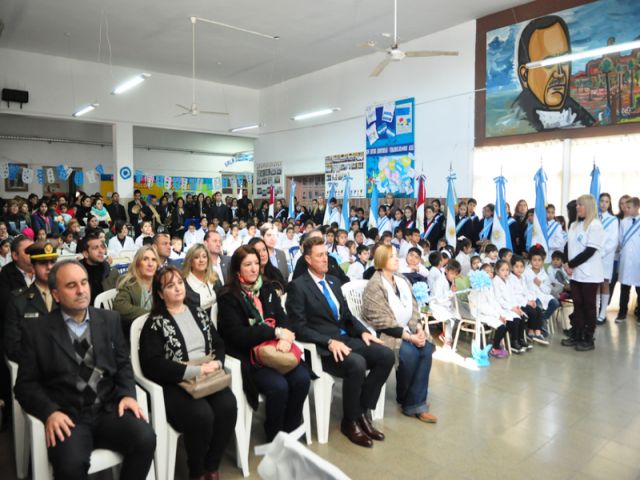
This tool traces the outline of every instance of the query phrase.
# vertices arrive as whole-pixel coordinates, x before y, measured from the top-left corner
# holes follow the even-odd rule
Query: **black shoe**
[[[579,343],[575,348],[576,352],[577,351],[583,352],[593,350],[595,349],[595,345],[593,340],[586,340],[584,341]]]
[[[580,342],[576,339],[572,337],[570,337],[568,338],[562,339],[561,344],[563,346],[572,347],[576,347]]]
[[[569,329],[563,329],[563,334],[566,336],[570,336],[571,330]]]
[[[601,326],[606,324],[606,319],[602,318],[602,319],[600,318],[596,320],[596,325]]]
[[[627,314],[619,314],[618,315],[615,320],[616,323],[620,323],[625,322]]]

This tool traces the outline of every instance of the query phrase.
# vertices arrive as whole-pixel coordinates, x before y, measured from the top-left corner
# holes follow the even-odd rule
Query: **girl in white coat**
[[[542,325],[542,329],[548,332],[548,321],[556,310],[560,305],[558,300],[556,300],[552,294],[552,283],[550,278],[544,268],[544,262],[546,255],[545,250],[541,247],[533,246],[528,253],[530,262],[526,268],[524,274],[525,279],[528,290],[535,296],[536,302],[541,308],[543,312],[541,316]]]
[[[610,295],[610,284],[613,274],[615,256],[619,241],[619,219],[613,213],[611,203],[611,196],[607,193],[602,193],[599,200],[601,213],[600,218],[604,230],[605,236],[602,251],[602,256],[604,280],[600,287],[600,307],[598,317],[596,322],[601,325],[606,322],[606,310],[609,303]]]
[[[635,287],[636,293],[640,295],[640,199],[634,197],[626,201],[626,216],[620,224],[619,243],[620,256],[619,265],[619,280],[621,284],[619,319],[626,319],[630,292],[631,287]],[[640,301],[635,312],[638,320],[640,320]]]
[[[499,260],[496,264],[495,271],[495,276],[492,281],[494,295],[504,312],[508,313],[511,318],[507,317],[507,330],[509,334],[511,347],[511,351],[517,354],[526,352],[527,348],[524,342],[524,323],[523,318],[525,315],[523,311],[519,306],[518,301],[509,284],[509,278],[511,271],[509,263],[503,260]]]
[[[443,322],[444,327],[444,331],[440,338],[446,347],[451,347],[452,343],[452,334],[458,315],[454,305],[455,287],[455,278],[460,272],[460,267],[457,261],[453,260],[446,265],[445,272],[440,271],[439,267],[433,266],[428,277],[428,281],[430,293],[429,309],[436,320]],[[441,257],[438,252],[433,252],[430,256],[430,260],[437,255]]]
[[[545,345],[549,344],[542,334],[541,329],[542,325],[541,316],[542,312],[537,306],[535,294],[529,290],[524,276],[525,264],[524,259],[519,256],[513,256],[511,260],[512,272],[509,280],[509,284],[518,300],[520,306],[527,318],[527,325],[528,329],[527,336],[532,341]],[[529,343],[527,348],[532,348]]]
[[[508,318],[513,316],[511,312],[504,310],[497,301],[493,292],[491,280],[494,274],[492,266],[487,264],[481,271],[472,272],[469,277],[472,288],[469,297],[470,311],[475,320],[489,326],[495,330],[491,349],[489,354],[496,358],[503,358],[509,355],[502,345],[502,341],[506,334],[507,330],[506,326]]]

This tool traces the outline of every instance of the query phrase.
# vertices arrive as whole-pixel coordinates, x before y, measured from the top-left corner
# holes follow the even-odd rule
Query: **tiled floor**
[[[315,437],[311,449],[336,465],[354,479],[382,478],[433,479],[612,479],[640,479],[640,355],[637,344],[639,328],[632,316],[625,324],[615,324],[611,319],[605,327],[598,327],[595,352],[580,353],[560,345],[561,334],[556,334],[550,347],[536,346],[531,352],[503,360],[493,360],[490,367],[479,370],[470,368],[461,356],[448,356],[439,351],[432,370],[430,386],[432,410],[439,418],[438,425],[427,425],[401,415],[394,401],[395,379],[388,382],[385,418],[380,424],[388,439],[369,450],[352,445],[339,433],[340,401],[334,394],[333,413],[329,444],[319,445]],[[0,436],[0,478],[13,478],[13,461],[9,455],[10,441],[6,433]],[[242,478],[230,455],[223,461],[222,479]],[[183,454],[178,458],[177,479],[188,478]],[[254,421],[254,439],[259,443],[262,439],[260,421]],[[252,478],[257,478],[256,469],[260,459],[251,457]],[[459,354],[468,356],[468,340],[460,343]],[[616,312],[609,312],[610,319]]]

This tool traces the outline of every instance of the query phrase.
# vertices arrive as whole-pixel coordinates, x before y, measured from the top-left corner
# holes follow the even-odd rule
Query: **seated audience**
[[[128,235],[129,231],[128,227],[124,221],[120,220],[115,223],[115,235],[109,240],[108,247],[109,255],[116,258],[121,251],[133,251],[137,249],[133,239]]]
[[[91,235],[83,238],[81,242],[81,252],[83,256],[82,263],[87,271],[91,289],[91,305],[97,296],[107,290],[115,288],[117,279],[119,275],[118,270],[111,267],[109,263],[106,259],[106,249],[104,243],[98,236]]]
[[[217,275],[212,267],[209,253],[204,245],[200,244],[196,244],[189,250],[184,261],[182,273],[185,280],[186,294],[185,303],[191,307],[200,307],[208,312],[216,302],[215,286],[218,280]]]
[[[273,283],[280,296],[285,293],[288,283],[285,278],[283,278],[282,274],[269,260],[268,250],[264,241],[260,238],[255,238],[249,241],[248,245],[254,247],[259,256],[260,264],[260,272],[264,280],[267,280]]]

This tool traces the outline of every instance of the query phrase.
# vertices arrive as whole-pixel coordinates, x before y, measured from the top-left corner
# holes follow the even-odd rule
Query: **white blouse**
[[[215,304],[217,300],[213,284],[209,284],[201,281],[192,273],[187,276],[186,281],[189,285],[200,297],[200,307],[207,311]]]
[[[407,281],[402,278],[397,278],[395,283],[398,289],[399,296],[390,282],[384,277],[382,277],[383,284],[387,291],[390,308],[394,313],[398,324],[408,331],[407,325],[411,319],[413,312],[412,293]]]

